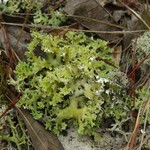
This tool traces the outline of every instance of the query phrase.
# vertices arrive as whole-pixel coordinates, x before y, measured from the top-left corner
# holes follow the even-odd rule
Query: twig
[[[96,60],[105,62],[107,64],[115,68],[118,68],[116,66],[109,62],[107,62],[109,61],[105,59],[99,56],[99,57],[96,58]]]
[[[143,63],[150,55],[150,52],[149,54],[145,56],[139,64],[128,74],[128,78],[129,77],[140,67]]]
[[[8,106],[0,116],[0,120],[3,116],[5,116],[8,111],[13,108],[18,101],[21,95],[21,94],[20,92],[14,100],[11,100],[11,102]]]

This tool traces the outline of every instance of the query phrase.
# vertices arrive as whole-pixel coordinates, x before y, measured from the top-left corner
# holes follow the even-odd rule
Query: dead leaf
[[[0,30],[0,44],[3,49],[7,52],[13,54],[11,53],[15,53],[15,54],[18,58],[22,60],[24,58],[24,54],[27,50],[27,46],[29,42],[31,39],[31,37],[29,33],[25,31],[22,31],[22,36],[18,39],[19,36],[22,29],[20,28],[22,27],[12,26],[5,26],[5,31],[3,31],[2,27]]]
[[[36,150],[64,150],[63,146],[62,145],[56,136],[51,132],[46,130],[38,121],[34,120],[30,113],[28,113],[30,112],[22,108],[21,109],[17,109],[21,115],[22,116],[27,128],[32,141],[33,145],[35,149]]]
[[[117,25],[111,15],[111,11],[107,10],[100,4],[96,1],[92,0],[75,0],[77,1],[72,0],[68,0],[65,8],[64,11],[70,15],[75,15],[74,17],[76,21],[77,21],[85,27],[91,30],[98,31],[118,31],[122,30],[121,27],[117,26]],[[117,41],[120,37],[116,34],[105,34],[99,33],[98,35],[105,40],[112,41]],[[80,18],[78,17],[75,16],[80,16]],[[105,2],[104,3],[105,5]]]

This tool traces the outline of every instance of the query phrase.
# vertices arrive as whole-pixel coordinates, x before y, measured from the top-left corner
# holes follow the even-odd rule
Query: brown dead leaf
[[[46,130],[38,121],[34,120],[30,113],[28,113],[30,112],[22,108],[21,109],[17,109],[21,115],[22,116],[27,128],[32,141],[33,145],[35,149],[36,150],[64,150],[63,146],[62,145],[56,136],[51,132]]]
[[[111,15],[112,11],[111,13],[112,10],[105,9],[101,4],[96,1],[92,0],[75,0],[77,1],[72,0],[68,0],[65,8],[65,12],[70,15],[74,15],[75,20],[76,20],[85,27],[91,30],[98,31],[118,31],[122,30],[122,28],[118,26],[120,25],[115,24],[115,22]],[[98,35],[105,40],[112,41],[116,41],[120,38],[119,37],[118,35],[114,33],[115,34],[105,34],[99,33]],[[81,17],[78,17],[79,16]]]
[[[27,45],[31,39],[31,37],[29,33],[25,31],[20,31],[22,30],[21,27],[13,26],[5,26],[5,35],[4,33],[1,28],[0,31],[0,42],[2,46],[2,48],[6,50],[8,48],[10,50],[12,50],[13,49],[16,53],[20,59],[24,58],[24,53],[27,49]],[[17,43],[19,35],[20,35],[20,32],[23,32],[21,37],[19,38],[19,42]],[[7,36],[7,37],[5,36],[6,34]]]

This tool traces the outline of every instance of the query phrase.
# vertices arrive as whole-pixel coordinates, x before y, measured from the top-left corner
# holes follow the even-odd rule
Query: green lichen
[[[6,124],[6,120],[7,120],[7,124],[4,128],[0,130],[0,140],[3,141],[3,150],[4,148],[5,150],[4,146],[5,147],[10,146],[12,150],[12,146],[15,149],[20,150],[24,149],[29,150],[33,150],[33,147],[30,139],[29,138],[29,137],[25,128],[25,126],[22,119],[18,115],[15,111],[11,111],[11,115],[8,115],[2,118],[0,124],[0,126],[4,126],[2,125]],[[9,149],[10,148],[5,148],[7,149]]]
[[[65,21],[66,23],[67,17],[64,16],[63,13],[62,9],[60,9],[56,11],[53,10],[53,8],[50,12],[50,14],[46,13],[44,13],[40,10],[39,10],[35,12],[34,21],[35,24],[49,25],[53,26],[57,27],[55,26],[59,26],[62,25]]]
[[[127,104],[130,102],[123,98],[124,93],[119,85],[107,79],[109,72],[115,68],[103,61],[96,58],[101,57],[112,63],[111,57],[111,49],[107,47],[107,43],[105,41],[93,39],[93,37],[89,37],[82,33],[68,32],[64,37],[54,36],[36,32],[32,32],[33,41],[28,46],[29,51],[26,52],[27,61],[25,62],[21,61],[17,66],[15,72],[16,79],[11,79],[9,83],[15,85],[16,89],[22,93],[23,95],[17,105],[22,106],[30,110],[35,119],[40,119],[45,124],[46,128],[51,130],[57,134],[66,129],[67,126],[72,125],[77,129],[78,133],[83,134],[96,136],[95,128],[100,126],[103,119],[112,117],[115,121],[127,118],[126,113],[129,109]],[[37,53],[37,47],[41,49],[41,54]],[[127,105],[126,107],[122,108],[123,105]]]
[[[13,14],[14,13],[21,13],[28,12],[33,14],[33,23],[35,24],[46,25],[55,26],[59,26],[66,22],[67,18],[64,14],[63,16],[63,9],[61,8],[57,9],[59,10],[55,10],[49,5],[48,4],[46,9],[45,7],[46,7],[43,1],[41,0],[40,1],[38,0],[33,1],[29,0],[17,0],[19,1],[14,0],[10,0],[6,2],[1,4],[0,7],[0,12],[5,13]]]

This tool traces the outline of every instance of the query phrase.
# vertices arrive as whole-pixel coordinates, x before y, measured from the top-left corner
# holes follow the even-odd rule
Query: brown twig
[[[128,75],[129,78],[143,63],[150,55],[150,53],[144,57],[141,62],[137,65],[136,66]]]
[[[105,62],[107,64],[115,68],[118,68],[116,66],[109,62],[107,62],[109,61],[105,59],[99,56],[99,57],[96,58],[96,60]]]
[[[19,93],[15,99],[11,101],[11,102],[0,116],[0,119],[2,119],[2,117],[6,115],[7,112],[15,106],[19,99],[21,95],[21,93]]]
[[[53,29],[51,30],[56,29],[64,29],[64,28],[70,31],[83,32],[91,33],[95,33],[110,34],[129,34],[138,33],[142,33],[150,30],[136,30],[122,31],[103,31],[89,30],[72,29],[68,28],[68,26],[56,27],[49,26],[43,25],[36,25],[26,24],[25,27],[30,28],[34,28],[49,29]],[[15,23],[11,23],[1,22],[2,24],[7,25],[18,26],[22,27],[23,25],[24,24]]]
[[[135,106],[136,94],[136,86],[135,75],[136,75],[134,71],[133,75],[132,79],[133,77],[133,90],[132,88],[133,94],[133,106]],[[137,62],[136,57],[136,45],[137,39],[136,39],[134,47],[133,58],[133,68],[137,67],[136,66],[136,60]]]

